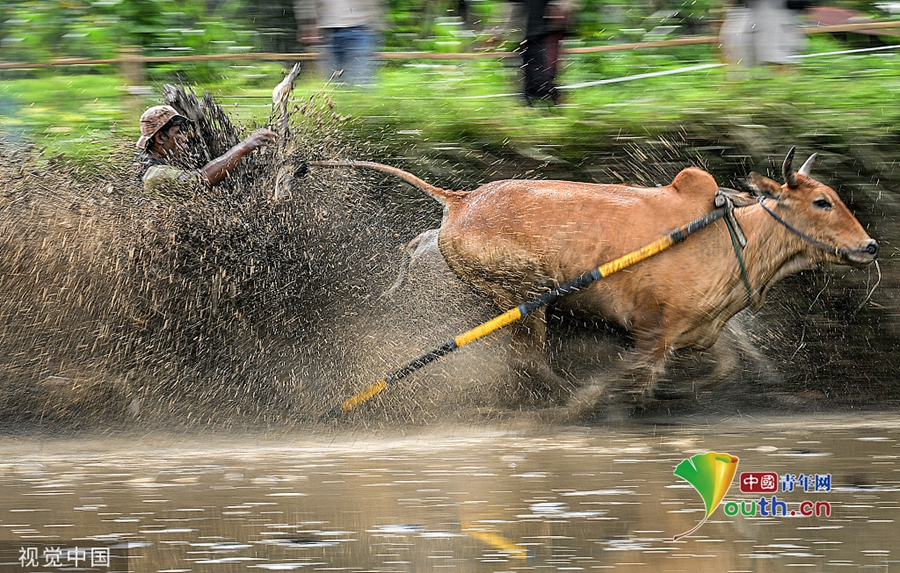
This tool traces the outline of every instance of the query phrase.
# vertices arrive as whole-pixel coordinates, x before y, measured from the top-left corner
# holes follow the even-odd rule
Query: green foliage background
[[[34,62],[63,57],[108,58],[116,56],[121,45],[140,45],[147,55],[215,54],[254,49],[287,51],[297,49],[291,0],[277,0],[265,3],[235,0],[6,0],[0,8],[0,61]],[[508,22],[509,4],[508,0],[469,0],[468,32],[460,33],[456,0],[388,0],[389,18],[385,38],[387,49],[433,49],[435,41],[456,41],[465,47],[464,38],[487,39]],[[710,23],[717,19],[724,2],[717,0],[657,0],[638,2],[631,0],[582,0],[573,27],[579,40],[591,42],[633,38],[663,22],[680,24],[680,32],[708,32]],[[875,15],[881,13],[874,0],[841,0],[827,4],[844,6]]]

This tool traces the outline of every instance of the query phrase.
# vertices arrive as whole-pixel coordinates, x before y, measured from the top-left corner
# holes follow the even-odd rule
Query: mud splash
[[[61,423],[70,428],[113,422],[132,424],[145,420],[190,425],[302,421],[318,418],[316,404],[327,402],[339,391],[331,381],[344,379],[345,325],[352,322],[361,304],[390,286],[404,236],[396,229],[420,227],[394,202],[381,198],[374,185],[352,173],[326,173],[301,179],[293,178],[291,167],[305,160],[352,152],[326,94],[321,94],[292,107],[289,126],[277,145],[245,159],[226,184],[182,202],[155,200],[144,195],[129,145],[88,167],[33,152],[0,147],[0,324],[0,409],[4,425]],[[186,167],[198,168],[239,141],[241,131],[212,99],[169,88],[165,99],[197,122]],[[280,174],[283,197],[275,201],[273,188]]]
[[[288,123],[272,122],[282,132],[278,144],[246,158],[224,185],[181,202],[159,201],[144,195],[130,141],[89,167],[0,143],[0,418],[5,429],[300,425],[317,423],[340,402],[421,353],[496,314],[496,310],[458,281],[440,259],[422,259],[410,268],[406,282],[395,284],[405,245],[420,232],[439,225],[441,205],[391,179],[353,170],[320,170],[303,177],[294,172],[306,160],[354,157],[422,165],[412,170],[440,186],[471,189],[470,182],[527,175],[542,166],[491,153],[422,157],[420,149],[399,150],[412,157],[391,157],[389,133],[380,144],[353,132],[324,92],[291,105]],[[896,372],[890,353],[892,321],[882,321],[878,306],[858,307],[872,281],[817,272],[786,280],[759,314],[737,316],[720,344],[731,351],[731,375],[719,388],[695,389],[691,380],[720,365],[720,354],[686,352],[677,356],[661,399],[646,410],[649,417],[708,412],[734,413],[751,408],[817,409],[822,400],[856,406],[874,401]],[[518,414],[502,396],[508,338],[502,332],[438,363],[348,418],[363,425],[442,420],[502,419]],[[598,152],[592,165],[543,165],[541,175],[584,180],[630,180],[648,185],[669,180],[685,164],[701,164],[719,177],[744,171],[747,156],[736,153],[738,164],[718,165],[722,158],[700,152],[703,141],[687,139],[621,145],[618,151]],[[550,316],[549,354],[554,370],[578,383],[599,383],[627,361],[628,340],[605,325],[556,313]],[[215,100],[172,88],[165,99],[197,122],[184,168],[196,168],[227,150],[254,126],[236,126]],[[859,381],[857,360],[866,360],[870,380]],[[823,363],[834,375],[819,380]]]

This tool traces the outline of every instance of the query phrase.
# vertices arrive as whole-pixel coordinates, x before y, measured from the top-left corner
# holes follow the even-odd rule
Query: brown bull
[[[734,216],[748,243],[741,251],[745,272],[741,268],[734,241],[723,219],[663,253],[595,283],[557,302],[558,307],[610,320],[634,334],[637,357],[634,368],[637,394],[651,390],[672,351],[682,348],[709,348],[730,318],[748,306],[759,308],[768,289],[781,278],[823,263],[865,265],[874,261],[878,247],[832,189],[808,176],[815,154],[795,173],[792,168],[793,148],[783,163],[785,185],[753,173],[750,180],[758,202],[746,195]],[[439,235],[439,250],[456,274],[505,309],[568,281],[600,265],[653,242],[666,233],[713,210],[718,186],[711,175],[697,168],[685,168],[669,186],[652,188],[561,181],[507,180],[488,183],[470,192],[439,189],[404,171],[372,162],[316,162],[311,165],[365,167],[393,174],[445,203],[445,211]],[[512,327],[513,364],[526,383],[520,387],[530,393],[561,395],[565,385],[550,369],[542,353],[547,332],[545,311],[536,311]]]

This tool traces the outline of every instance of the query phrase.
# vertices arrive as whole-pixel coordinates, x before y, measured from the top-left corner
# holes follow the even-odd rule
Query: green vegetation
[[[390,137],[393,145],[439,145],[443,142],[464,143],[477,149],[510,147],[528,153],[544,153],[577,162],[598,139],[619,135],[651,137],[701,123],[713,131],[720,126],[779,125],[788,131],[784,138],[840,133],[861,143],[896,132],[900,110],[895,104],[900,94],[900,57],[893,51],[805,58],[795,70],[752,69],[743,80],[730,79],[725,67],[569,90],[564,105],[554,109],[524,107],[514,95],[518,88],[516,60],[438,61],[389,62],[380,72],[378,86],[368,91],[325,87],[322,79],[310,72],[294,91],[298,102],[323,89],[329,92],[340,115],[354,118],[348,124],[369,140]],[[108,68],[99,73],[40,70],[18,79],[5,79],[0,85],[0,110],[5,136],[29,141],[54,153],[63,152],[76,156],[96,156],[97,147],[137,137],[136,116],[142,107],[159,102],[159,96],[139,98],[127,95],[115,70]],[[712,46],[694,46],[666,51],[624,52],[568,57],[561,80],[563,84],[596,81],[716,62]],[[199,92],[210,91],[245,125],[268,122],[271,88],[280,81],[284,68],[277,63],[230,66],[216,78],[189,83]],[[827,52],[845,48],[840,42],[816,36],[807,52]],[[164,73],[151,73],[148,83],[158,92],[171,78]]]
[[[335,96],[342,109],[375,123],[388,123],[402,130],[420,130],[435,141],[463,138],[494,146],[505,143],[517,147],[539,144],[570,146],[575,154],[588,138],[620,134],[652,137],[686,124],[701,123],[712,125],[770,122],[775,118],[786,127],[802,123],[805,130],[843,131],[856,130],[862,138],[895,128],[899,112],[894,104],[900,92],[900,58],[893,54],[806,59],[799,69],[781,73],[770,70],[756,70],[747,81],[730,81],[725,67],[566,91],[566,105],[554,110],[528,109],[514,98],[464,99],[473,97],[517,91],[515,70],[484,64],[474,73],[482,81],[472,82],[469,77],[476,65],[448,70],[439,68],[414,79],[408,70],[386,69],[379,97],[348,93]],[[569,84],[659,71],[715,61],[711,49],[706,58],[690,61],[663,54],[636,55],[624,53],[573,59],[562,79]],[[814,46],[817,51],[828,51],[836,46],[820,40]]]
[[[214,2],[159,0],[112,0],[96,2],[19,0],[5,3],[0,28],[4,61],[39,62],[61,57],[115,58],[121,45],[142,46],[149,55],[173,55],[223,53],[249,50],[260,46],[259,33],[254,31],[252,19],[241,16],[245,3],[233,0]]]
[[[538,157],[546,154],[576,161],[587,153],[591,141],[616,135],[647,136],[675,131],[699,122],[715,128],[723,124],[751,125],[770,122],[797,127],[797,133],[859,131],[863,139],[894,129],[897,113],[893,104],[900,86],[896,51],[805,59],[792,71],[754,70],[742,81],[733,80],[724,67],[566,91],[566,104],[553,110],[524,108],[514,97],[496,97],[518,91],[517,58],[460,61],[390,60],[381,71],[377,87],[365,92],[328,88],[340,114],[356,118],[351,124],[365,141],[393,136],[392,145],[437,145],[441,142],[493,148],[513,148]],[[44,62],[61,57],[115,58],[123,45],[134,45],[150,56],[238,53],[250,50],[295,50],[292,0],[278,0],[263,8],[243,0],[110,0],[101,2],[13,0],[0,9],[0,61]],[[96,157],[96,150],[136,137],[136,115],[144,107],[158,102],[164,83],[184,84],[219,97],[238,120],[247,124],[268,122],[270,90],[280,81],[288,62],[215,61],[146,64],[145,82],[156,95],[130,95],[122,72],[111,65],[0,71],[0,139],[28,142],[76,157]],[[504,0],[471,0],[465,21],[455,13],[457,1],[390,0],[384,49],[452,51],[510,47],[509,3]],[[627,0],[583,0],[574,22],[575,35],[567,41],[570,47],[654,39],[688,33],[712,33],[723,4],[712,0],[667,0],[640,4]],[[560,82],[571,85],[718,62],[714,45],[704,45],[566,57]],[[323,79],[310,70],[294,94],[299,101],[323,89]],[[848,44],[816,35],[811,40],[807,53],[846,49]],[[875,2],[844,0],[838,4],[877,16]]]

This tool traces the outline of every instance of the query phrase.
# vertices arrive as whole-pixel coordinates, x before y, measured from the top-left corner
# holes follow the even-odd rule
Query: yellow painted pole
[[[391,385],[433,361],[461,347],[485,336],[520,319],[529,313],[548,305],[594,282],[653,256],[682,241],[688,236],[721,218],[726,214],[727,207],[721,207],[677,229],[648,245],[602,265],[566,284],[556,288],[528,302],[522,304],[462,334],[414,360],[403,367],[394,371],[390,375],[344,401],[341,406],[341,410],[346,413],[379,394]]]

